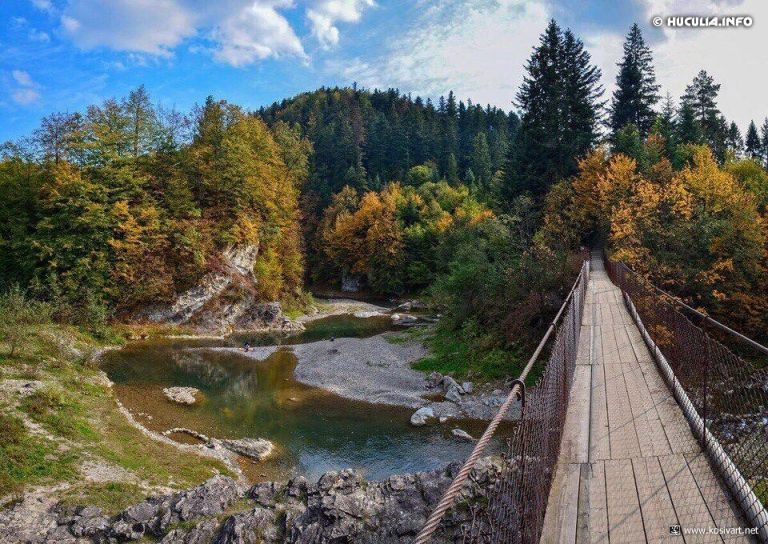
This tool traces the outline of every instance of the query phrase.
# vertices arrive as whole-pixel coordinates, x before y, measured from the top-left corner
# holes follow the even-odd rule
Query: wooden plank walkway
[[[585,306],[577,361],[561,446],[561,451],[546,514],[542,543],[669,543],[754,542],[751,537],[729,534],[671,534],[670,526],[680,525],[684,529],[736,528],[745,526],[725,489],[714,473],[663,378],[623,302],[621,291],[610,282],[599,255],[594,254],[591,263],[592,268]]]

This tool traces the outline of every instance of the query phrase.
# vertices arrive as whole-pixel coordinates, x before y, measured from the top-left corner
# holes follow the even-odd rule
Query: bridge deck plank
[[[753,542],[745,537],[711,535],[670,536],[670,526],[678,524],[685,528],[736,527],[743,525],[736,508],[706,459],[681,410],[662,377],[651,354],[624,303],[622,293],[609,281],[599,258],[593,257],[579,344],[577,363],[557,470],[551,494],[542,542],[614,543],[637,542]]]

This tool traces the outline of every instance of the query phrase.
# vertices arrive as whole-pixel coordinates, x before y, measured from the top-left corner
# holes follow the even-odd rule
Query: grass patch
[[[83,453],[89,453],[130,471],[151,486],[186,488],[197,485],[217,473],[232,475],[224,464],[214,459],[178,450],[174,447],[151,439],[130,425],[118,408],[111,390],[100,383],[98,367],[93,363],[92,354],[102,343],[87,332],[76,327],[47,324],[38,327],[25,337],[24,344],[16,356],[10,358],[4,344],[0,341],[0,362],[4,377],[20,377],[42,381],[45,386],[20,401],[16,409],[25,414],[53,436],[67,439],[69,449],[65,452],[60,451],[57,443],[42,436],[29,434],[18,416],[7,413],[0,422],[0,497],[21,493],[28,484],[52,484],[73,479],[78,476],[77,461]],[[135,501],[137,490],[122,483],[76,485],[70,499],[82,493],[85,501],[109,501],[123,492],[127,504]]]
[[[426,343],[430,348],[431,354],[414,363],[412,368],[426,372],[436,371],[442,374],[449,374],[456,378],[469,378],[482,381],[494,381],[510,376],[517,377],[524,365],[522,350],[518,348],[512,349],[502,349],[497,346],[497,339],[486,335],[479,334],[465,328],[460,331],[455,331],[443,326],[438,326],[431,337],[426,339]]]
[[[284,315],[290,319],[296,319],[306,314],[309,309],[318,305],[311,293],[307,292],[301,292],[300,294],[284,297],[281,301],[281,305]]]
[[[401,345],[419,341],[423,341],[429,339],[434,333],[434,327],[430,326],[414,326],[403,331],[399,331],[394,333],[385,334],[384,339],[389,343],[397,345]]]
[[[128,424],[121,413],[106,406],[93,406],[98,410],[98,417],[101,423],[100,440],[93,451],[103,458],[134,473],[140,478],[154,485],[188,487],[197,485],[217,473],[232,475],[220,461],[192,453],[182,452],[172,446],[150,439],[138,430]]]
[[[108,515],[113,515],[133,504],[140,502],[146,498],[147,494],[143,488],[133,483],[117,482],[82,484],[70,489],[62,496],[61,501],[65,506],[92,505],[100,508]]]
[[[76,475],[74,466],[78,455],[74,452],[59,452],[55,444],[48,440],[30,435],[19,418],[6,414],[0,414],[0,496],[4,497],[21,492],[25,484],[34,484],[50,481],[68,480]]]
[[[22,401],[20,408],[34,420],[42,425],[53,434],[72,439],[83,439],[91,442],[98,439],[98,435],[90,425],[84,415],[84,411],[80,402],[76,401],[71,394],[66,394],[56,389],[48,387],[34,392]]]

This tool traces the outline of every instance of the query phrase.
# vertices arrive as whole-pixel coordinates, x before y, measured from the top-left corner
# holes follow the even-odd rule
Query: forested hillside
[[[451,91],[447,97],[440,97],[437,106],[429,99],[400,94],[396,89],[367,91],[354,88],[323,89],[303,94],[261,110],[258,114],[270,124],[283,121],[291,125],[299,124],[314,147],[311,181],[307,188],[324,203],[346,185],[358,190],[380,190],[387,181],[398,180],[411,184],[444,179],[455,185],[461,183],[491,188],[494,174],[503,166],[509,144],[514,138],[519,121],[516,115],[494,107],[458,101]],[[408,171],[419,165],[430,165],[430,171]]]
[[[745,136],[717,108],[720,84],[701,69],[677,103],[656,84],[652,54],[636,24],[628,32],[613,95],[605,98],[599,71],[578,36],[551,21],[530,56],[523,85],[512,100],[517,113],[458,99],[452,92],[433,102],[390,89],[320,88],[253,112],[210,98],[188,115],[155,107],[143,88],[75,114],[50,114],[27,140],[6,144],[0,168],[0,283],[5,289],[17,284],[31,296],[51,304],[58,319],[93,322],[140,319],[147,307],[169,303],[232,265],[232,252],[247,247],[246,274],[225,288],[224,299],[302,303],[307,284],[355,285],[375,295],[423,294],[444,313],[434,344],[440,363],[462,373],[473,369],[491,375],[506,375],[561,301],[578,265],[580,248],[598,244],[690,302],[759,337],[766,332],[766,211],[768,204],[768,122],[749,125]]]
[[[19,284],[35,296],[52,302],[60,319],[99,322],[112,317],[129,316],[146,305],[168,302],[219,266],[223,249],[241,246],[257,246],[259,257],[252,287],[264,301],[295,295],[301,290],[303,270],[298,208],[298,193],[308,174],[309,145],[295,130],[281,123],[270,129],[265,123],[236,106],[210,99],[189,118],[154,108],[142,87],[121,101],[113,100],[89,107],[86,113],[50,115],[30,140],[6,147],[6,157],[0,164],[0,279],[5,286]]]

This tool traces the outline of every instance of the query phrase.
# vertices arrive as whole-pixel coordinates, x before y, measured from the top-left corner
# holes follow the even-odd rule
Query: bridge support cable
[[[756,529],[761,540],[768,543],[768,410],[768,363],[764,356],[768,351],[765,347],[694,309],[655,287],[623,263],[606,260],[609,277],[621,290],[626,305],[691,428],[707,454],[711,464],[727,487],[749,526]],[[701,323],[754,350],[753,356],[740,357],[688,318],[683,311]]]
[[[416,538],[413,544],[425,544],[431,540],[445,514],[454,504],[475,465],[494,435],[496,430],[513,403],[523,401],[520,417],[509,440],[501,471],[492,489],[488,490],[488,503],[475,517],[471,526],[465,528],[464,542],[512,543],[516,542],[533,543],[538,541],[542,530],[547,499],[557,460],[576,359],[583,311],[590,271],[589,261],[584,261],[579,275],[561,307],[517,380],[513,380],[510,392]],[[554,333],[554,338],[546,368],[533,389],[525,393],[524,382]]]

